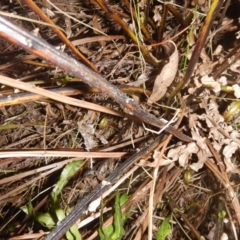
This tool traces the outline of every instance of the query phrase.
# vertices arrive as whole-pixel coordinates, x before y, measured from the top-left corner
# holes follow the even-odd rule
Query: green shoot
[[[169,237],[170,233],[171,235],[172,229],[170,222],[171,216],[169,216],[163,220],[161,224],[157,233],[157,240],[165,240],[168,235]]]
[[[99,232],[99,236],[101,240],[117,240],[121,238],[124,234],[125,232],[123,226],[125,222],[127,219],[127,213],[122,213],[121,208],[121,207],[128,199],[128,195],[126,194],[121,195],[121,197],[119,196],[119,192],[117,191],[115,199],[115,204],[114,208],[115,208],[114,216],[114,220],[113,224],[110,225],[103,229],[103,214],[101,214],[100,221],[100,226],[98,232]]]
[[[51,202],[49,210],[49,212],[45,213],[38,212],[33,209],[31,202],[27,203],[29,204],[20,208],[23,210],[23,211],[31,216],[38,222],[43,226],[49,228],[47,229],[52,229],[57,223],[59,221],[63,220],[66,216],[65,211],[61,208],[59,198],[60,200],[60,196],[63,189],[66,185],[71,177],[75,174],[84,163],[84,161],[80,160],[82,161],[75,161],[67,164],[63,170],[60,176],[60,178],[52,191],[51,196]],[[67,240],[82,240],[81,236],[79,232],[76,224],[74,224],[66,234],[66,236]]]

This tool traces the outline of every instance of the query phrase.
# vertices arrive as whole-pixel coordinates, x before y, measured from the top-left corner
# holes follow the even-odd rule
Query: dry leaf
[[[193,143],[189,143],[186,148],[182,151],[181,152],[179,158],[179,165],[183,167],[186,167],[188,163],[189,158],[191,157],[194,152],[196,154],[199,150],[199,149],[196,144],[195,142],[191,142]]]
[[[149,104],[156,102],[162,98],[165,94],[167,90],[167,89],[173,81],[176,75],[178,69],[178,65],[179,57],[177,48],[173,41],[169,41],[174,45],[175,49],[172,55],[170,56],[169,61],[163,68],[160,74],[156,77],[152,93],[148,101]]]
[[[240,98],[240,88],[238,84],[236,84],[232,85],[232,86],[234,93],[234,94],[236,98]]]
[[[160,14],[161,9],[162,11],[162,6],[158,5],[159,6],[155,6],[154,9],[154,14],[153,18],[154,20],[157,24],[157,26],[159,26],[162,18]]]
[[[223,49],[223,46],[222,45],[218,45],[213,53],[214,56],[219,56],[221,53]]]
[[[221,87],[219,83],[215,81],[213,77],[210,77],[206,75],[202,77],[201,80],[202,84],[206,85],[212,88],[212,90],[216,93],[220,92],[221,91]]]
[[[239,71],[240,65],[240,60],[237,60],[236,62],[230,65],[230,70],[236,73],[240,74],[240,69]]]
[[[149,79],[146,73],[141,73],[143,74],[140,74],[137,80],[129,83],[127,85],[139,87],[140,85],[144,83],[148,80],[149,80]]]
[[[233,153],[235,153],[238,148],[239,148],[239,144],[236,143],[232,141],[231,143],[224,147],[223,151],[223,155],[227,158],[231,158]]]
[[[97,198],[97,199],[90,203],[88,207],[88,211],[91,212],[95,212],[96,210],[99,206],[101,202],[101,198]]]
[[[72,23],[70,19],[71,18],[65,17],[65,22],[66,28],[67,38],[70,38],[72,34]]]
[[[155,162],[157,162],[161,161],[159,165],[159,166],[163,166],[168,165],[172,163],[178,159],[176,157],[175,160],[167,159],[168,158],[163,158],[160,160],[159,161],[159,156],[161,156],[161,153],[159,151],[155,150],[153,156],[153,160],[154,158]]]
[[[196,154],[199,150],[199,149],[195,142],[193,142],[186,145],[182,145],[170,150],[167,155],[168,158],[172,158],[174,162],[175,161],[178,160],[181,167],[186,167],[189,159],[194,152]]]
[[[94,29],[98,30],[98,31],[94,31],[94,33],[98,34],[98,32],[99,31],[103,31],[103,30],[100,23],[99,22],[99,17],[96,15],[94,15],[92,20],[93,28]],[[106,43],[105,41],[99,41],[99,42],[103,48],[104,46],[105,48]]]
[[[167,157],[173,159],[171,160],[175,161],[179,158],[179,154],[182,153],[180,152],[186,148],[186,145],[182,145],[175,148],[171,149],[170,149],[169,153],[168,151]]]
[[[82,121],[81,121],[79,122],[78,123],[78,129],[82,136],[84,140],[84,145],[85,143],[86,150],[89,150],[95,147],[96,145],[96,141],[94,136],[95,126],[94,124],[87,124]]]
[[[226,86],[227,84],[227,78],[225,76],[221,76],[218,81],[220,84]]]
[[[226,166],[226,172],[235,173],[239,173],[238,167],[231,161],[232,160],[228,158],[224,158],[224,162]]]
[[[179,158],[175,158],[175,160],[173,160],[165,157],[160,160],[161,161],[159,165],[160,166],[169,166],[170,168],[174,165],[174,161],[175,161]],[[155,160],[154,162],[155,166],[158,161],[159,163],[159,158],[161,155],[161,153],[159,151],[155,150],[153,155],[153,159]]]
[[[205,142],[205,137],[201,137],[198,132],[196,128],[193,128],[191,132],[192,132],[192,137],[196,142],[197,147],[199,147],[199,151],[196,153],[198,158],[198,161],[196,163],[192,163],[189,167],[193,170],[197,172],[198,170],[202,168],[204,164],[207,159],[211,159],[209,158],[212,157],[212,154],[209,149],[206,143]]]

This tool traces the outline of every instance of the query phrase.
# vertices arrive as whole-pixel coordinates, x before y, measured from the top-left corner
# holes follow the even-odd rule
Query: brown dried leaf
[[[157,24],[157,26],[159,26],[162,18],[160,14],[161,9],[162,11],[162,6],[158,5],[159,6],[155,6],[154,9],[154,14],[153,18],[154,20]]]
[[[96,15],[94,15],[92,20],[93,28],[93,29],[97,29],[98,31],[94,31],[97,35],[99,31],[102,31],[103,31],[100,23],[99,22],[99,17]],[[104,46],[105,48],[106,43],[105,41],[99,41],[99,42],[103,48]]]
[[[203,84],[199,82],[198,77],[194,77],[194,87],[190,87],[188,88],[188,92],[189,94],[193,94],[196,90],[197,89],[201,87],[202,85]]]
[[[58,118],[58,114],[54,112],[54,110],[50,104],[47,104],[46,109],[47,115],[48,115],[54,118]]]
[[[210,77],[206,75],[202,77],[201,80],[202,84],[206,85],[212,88],[212,90],[216,93],[220,92],[221,91],[221,87],[219,83],[215,81],[213,77]]]
[[[179,165],[183,167],[186,167],[188,163],[189,158],[190,158],[193,153],[197,153],[199,149],[196,144],[195,142],[191,142],[193,143],[189,143],[186,148],[182,151],[181,150],[181,155],[179,157]]]
[[[174,45],[175,49],[172,55],[170,56],[169,61],[163,68],[160,74],[156,77],[152,93],[148,101],[149,104],[156,102],[162,98],[165,94],[167,90],[167,89],[173,81],[176,75],[178,69],[178,65],[179,57],[177,48],[173,41],[169,41]]]
[[[96,130],[96,123],[98,119],[99,114],[96,113],[96,112],[89,110],[88,111],[81,120],[77,123],[79,132],[80,132],[84,140],[84,143],[86,150],[89,150],[95,147],[96,147],[97,141],[94,134]]]
[[[234,84],[232,87],[234,92],[234,94],[236,98],[240,98],[240,88],[238,84]]]
[[[239,173],[238,167],[231,161],[232,160],[228,158],[224,158],[224,162],[226,166],[226,172],[235,173]]]
[[[231,158],[233,153],[235,153],[238,148],[239,148],[239,144],[236,143],[232,141],[231,143],[224,147],[223,151],[223,155],[227,158]]]
[[[82,136],[83,137],[86,150],[89,150],[95,147],[96,145],[96,141],[94,136],[95,126],[94,124],[85,124],[84,121],[80,121],[79,123],[78,121],[78,129]]]
[[[232,140],[229,144],[224,147],[223,152],[224,158],[224,162],[226,166],[226,171],[228,172],[235,173],[239,173],[238,167],[233,163],[231,159],[232,159],[232,155],[238,150],[239,146],[239,144],[233,141]]]
[[[240,74],[240,69],[239,71],[240,65],[240,60],[237,60],[236,62],[230,65],[230,70],[236,73]]]
[[[229,83],[227,83],[227,78],[225,76],[221,76],[218,80],[218,81],[221,85],[225,86]]]
[[[179,158],[179,156],[183,149],[183,152],[186,147],[186,145],[182,145],[180,146],[179,146],[173,149],[170,149],[170,150],[167,155],[168,158],[172,158],[174,162],[175,161]]]
[[[192,142],[186,145],[179,146],[175,148],[170,150],[167,155],[168,158],[172,158],[174,162],[175,161],[177,160],[179,161],[179,165],[183,167],[186,167],[187,164],[189,159],[194,152],[196,154],[199,150],[199,149],[195,142]]]
[[[167,158],[162,158],[161,160],[159,160],[159,159],[160,156],[162,156],[160,152],[156,150],[155,149],[153,156],[154,161],[155,159],[155,165],[157,161],[159,164],[159,161],[161,161],[160,162],[159,166],[164,166],[173,164],[174,162],[175,161],[178,159],[176,157],[175,160],[174,160]]]
[[[205,138],[201,137],[197,131],[194,130],[196,129],[192,129],[192,137],[196,142],[198,148],[199,146],[199,151],[197,152],[198,162],[191,164],[189,167],[193,170],[197,172],[198,170],[202,168],[205,162],[208,158],[212,156],[211,152],[210,151],[205,142]]]
[[[72,23],[70,19],[71,18],[65,17],[65,21],[66,29],[67,37],[70,38],[72,34]]]

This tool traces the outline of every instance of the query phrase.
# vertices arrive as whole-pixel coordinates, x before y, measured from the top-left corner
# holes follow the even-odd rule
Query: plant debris
[[[50,1],[5,1],[0,2],[0,159],[0,239],[44,239],[48,240],[67,239],[154,239],[158,240],[173,239],[237,239],[240,234],[239,171],[240,136],[239,129],[240,106],[239,101],[240,59],[240,5],[238,1],[220,1],[166,2],[158,0],[132,1],[125,0],[118,2],[101,0],[77,1],[54,0]]]

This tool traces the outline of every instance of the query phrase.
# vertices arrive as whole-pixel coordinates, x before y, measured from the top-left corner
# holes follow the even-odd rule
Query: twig
[[[130,98],[116,87],[84,65],[71,58],[67,55],[57,50],[52,46],[48,44],[41,39],[33,35],[13,24],[4,18],[0,16],[0,36],[15,44],[40,57],[52,63],[73,75],[80,78],[91,86],[95,87],[102,91],[106,93],[114,99],[123,106],[124,110],[128,111],[130,115],[136,116],[143,121],[150,124],[160,128],[164,127],[165,123],[158,119],[154,116],[144,110]],[[180,139],[184,141],[189,142],[193,141],[191,138],[183,134],[172,126],[168,126],[165,130]],[[9,85],[5,80],[3,84]],[[18,82],[19,86],[23,84],[22,82]],[[35,88],[39,90],[39,88]]]

